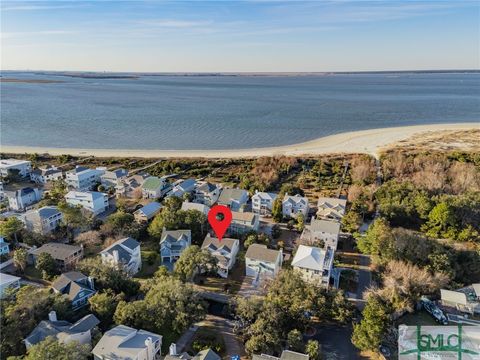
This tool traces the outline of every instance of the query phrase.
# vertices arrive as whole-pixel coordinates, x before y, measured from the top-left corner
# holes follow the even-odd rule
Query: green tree
[[[272,208],[272,216],[274,221],[278,223],[282,221],[283,217],[282,202],[282,200],[279,195],[274,201]]]
[[[395,258],[395,254],[396,250],[395,245],[395,238],[387,221],[382,218],[377,218],[370,226],[365,235],[357,235],[357,245],[359,250],[363,253],[372,255],[375,263],[384,263]]]
[[[108,289],[106,291],[97,293],[93,296],[88,299],[90,306],[90,310],[101,320],[102,326],[105,330],[109,327],[113,319],[114,314],[118,304],[123,298],[123,294],[116,295],[112,290]]]
[[[296,329],[292,329],[287,335],[287,343],[289,347],[292,351],[301,352],[303,351],[303,339],[302,332]]]
[[[392,310],[379,296],[371,294],[367,299],[366,305],[362,313],[363,317],[360,323],[354,325],[352,341],[355,346],[361,350],[366,350],[377,351],[386,332],[391,323],[390,316]]]
[[[305,353],[308,355],[310,360],[320,360],[321,358],[321,347],[318,341],[314,340],[308,340],[308,341],[305,348]]]
[[[362,217],[358,212],[351,210],[346,213],[346,214],[342,219],[342,226],[344,231],[348,232],[353,233],[357,232],[362,224]]]
[[[296,217],[297,222],[295,226],[297,230],[297,231],[302,232],[304,230],[305,226],[305,220],[304,215],[300,213],[299,215],[298,213],[297,219]]]
[[[57,274],[57,266],[55,261],[51,255],[48,253],[44,252],[39,255],[37,259],[36,258],[35,266],[38,270],[42,271],[42,277],[47,280],[51,279],[53,276]]]
[[[40,359],[59,360],[87,360],[90,355],[90,346],[87,344],[82,345],[75,341],[65,344],[58,341],[52,336],[48,336],[46,339],[40,342],[30,348],[27,354],[24,358],[24,360],[36,360]]]
[[[67,230],[70,233],[70,237],[73,237],[73,229],[83,227],[88,225],[88,219],[84,216],[82,212],[81,207],[73,206],[68,205],[66,202],[59,202],[58,207],[63,216],[63,222],[66,226]]]
[[[440,202],[435,206],[429,214],[427,223],[424,225],[423,229],[426,230],[427,235],[434,237],[442,237],[451,238],[455,236],[456,221],[453,210],[452,206],[446,202]]]
[[[18,242],[17,237],[17,233],[23,229],[24,225],[18,218],[14,217],[10,217],[4,221],[0,221],[0,235],[10,240],[15,240],[13,241]]]
[[[196,274],[207,272],[210,273],[217,273],[217,262],[216,258],[212,256],[210,252],[200,249],[196,244],[188,247],[184,250],[175,264],[174,270],[174,274],[178,276],[183,281],[191,281]]]
[[[26,249],[22,248],[21,248],[14,250],[13,257],[13,261],[16,268],[20,269],[22,273],[25,271],[27,264],[28,257],[28,253]]]

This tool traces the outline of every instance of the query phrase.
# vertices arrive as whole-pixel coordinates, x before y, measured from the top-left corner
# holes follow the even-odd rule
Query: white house
[[[7,255],[11,252],[10,251],[9,243],[5,241],[4,237],[1,237],[0,235],[0,255]]]
[[[109,188],[113,188],[115,189],[122,185],[122,181],[126,179],[128,175],[128,171],[124,169],[120,168],[115,170],[109,171],[105,171],[100,177],[100,181],[103,186],[108,189]]]
[[[142,223],[148,222],[151,219],[157,214],[159,213],[162,207],[161,203],[155,202],[150,202],[150,203],[142,207],[134,212],[134,217],[137,222]]]
[[[119,240],[102,251],[100,253],[103,263],[118,267],[123,267],[128,274],[135,275],[141,268],[142,264],[140,247],[140,243],[132,238],[129,237]]]
[[[60,179],[62,179],[63,175],[62,170],[54,166],[49,165],[43,168],[34,169],[30,174],[30,179],[36,183],[41,184],[46,184],[47,182],[54,181]]]
[[[325,248],[330,248],[336,250],[338,245],[338,241],[340,232],[340,223],[336,221],[331,220],[327,220],[315,219],[312,217],[310,224],[305,226],[305,228],[301,236],[302,241],[307,244],[317,246],[319,242],[323,242]]]
[[[5,177],[14,174],[18,172],[18,175],[22,177],[28,177],[30,174],[32,169],[30,161],[14,159],[0,159],[0,176]]]
[[[283,217],[288,218],[292,218],[296,219],[301,213],[305,219],[307,218],[309,207],[308,199],[299,195],[292,196],[287,194],[286,193],[282,202],[282,207]]]
[[[255,214],[264,215],[271,215],[272,210],[274,202],[278,195],[274,193],[264,192],[258,192],[257,189],[252,197],[252,210]]]
[[[168,193],[167,195],[170,196],[183,197],[183,195],[187,193],[191,193],[195,190],[196,183],[195,179],[191,179],[182,180],[178,180],[178,181],[174,183],[172,188]]]
[[[75,169],[66,172],[66,182],[68,187],[78,191],[85,191],[92,190],[95,185],[100,183],[101,177],[105,172],[105,168],[100,168],[92,169],[85,167],[80,166],[76,166]]]
[[[52,284],[52,288],[55,293],[65,295],[71,302],[73,310],[80,309],[88,304],[88,299],[93,296],[96,292],[93,279],[77,271],[71,271],[60,275]]]
[[[104,333],[103,337],[101,338],[92,351],[94,360],[155,360],[159,358],[162,342],[162,336],[154,333],[143,330],[139,330],[123,325],[119,325]]]
[[[4,273],[0,273],[0,299],[4,297],[6,295],[7,289],[18,289],[20,286],[20,282],[21,278]]]
[[[218,261],[217,265],[218,267],[218,274],[222,277],[227,279],[229,272],[234,266],[239,249],[240,244],[238,239],[228,238],[224,238],[220,241],[215,237],[211,237],[208,233],[202,244],[201,248],[205,249],[211,253]]]
[[[234,235],[242,235],[247,233],[251,231],[258,231],[259,227],[259,216],[253,213],[249,212],[240,212],[232,211],[232,219],[230,225],[228,229],[228,233]]]
[[[191,230],[169,230],[163,229],[160,242],[160,250],[161,258],[162,262],[167,261],[171,263],[178,259],[183,251],[189,246],[191,245]]]
[[[221,188],[215,184],[204,181],[198,183],[194,190],[193,197],[193,202],[203,204],[211,207],[216,203],[220,195]]]
[[[321,219],[329,219],[333,220],[342,221],[341,220],[345,214],[347,201],[346,199],[332,198],[324,197],[320,197],[317,204],[317,217]]]
[[[333,249],[322,249],[315,247],[300,245],[291,263],[292,267],[301,274],[304,280],[328,287],[333,264],[334,253]]]
[[[39,233],[45,235],[53,231],[58,228],[61,223],[63,219],[63,214],[59,211],[57,207],[53,206],[46,206],[39,209],[27,211],[22,218],[25,225],[28,230]]]
[[[75,206],[80,205],[81,207],[90,212],[95,216],[104,212],[109,206],[109,200],[107,194],[99,192],[89,191],[85,192],[75,191],[69,191],[65,196],[66,201],[68,205]]]
[[[24,340],[27,350],[31,347],[46,339],[47,336],[51,336],[61,343],[67,344],[74,341],[80,344],[86,344],[91,345],[92,332],[100,322],[94,315],[90,314],[85,316],[73,324],[67,321],[57,319],[57,315],[55,311],[51,311],[48,315],[49,319],[41,321],[35,328]]]
[[[208,212],[210,211],[210,207],[209,207],[206,205],[199,203],[195,203],[186,201],[182,203],[182,205],[181,210],[186,211],[191,210],[195,210],[200,212],[207,216],[208,216]]]
[[[163,176],[162,178],[152,176],[145,179],[142,185],[142,194],[143,198],[150,199],[156,199],[161,197],[166,194],[170,187],[166,180]]]
[[[242,189],[230,188],[224,188],[221,193],[218,199],[218,204],[223,205],[229,207],[233,211],[239,211],[242,207],[246,205],[249,199],[248,191]]]
[[[142,194],[142,186],[144,182],[150,175],[146,173],[139,173],[120,180],[119,184],[115,188],[116,192],[116,196],[123,196],[131,198],[138,197]]]
[[[20,211],[24,210],[28,207],[38,202],[42,199],[42,191],[37,188],[26,187],[19,190],[12,192],[6,192],[9,204],[9,207],[13,210]]]
[[[282,265],[283,257],[281,250],[276,250],[268,249],[266,245],[257,244],[253,244],[249,246],[245,255],[246,271],[247,276],[255,277],[257,280],[260,276],[275,277],[280,270]]]

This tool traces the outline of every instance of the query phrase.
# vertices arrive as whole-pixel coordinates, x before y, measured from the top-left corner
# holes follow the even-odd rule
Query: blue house
[[[71,272],[63,273],[58,277],[52,285],[53,290],[57,293],[66,295],[72,303],[72,308],[75,310],[80,308],[88,304],[88,299],[96,293],[92,279],[79,272],[73,271]]]
[[[9,245],[2,236],[1,238],[0,236],[0,255],[9,254],[10,250]]]

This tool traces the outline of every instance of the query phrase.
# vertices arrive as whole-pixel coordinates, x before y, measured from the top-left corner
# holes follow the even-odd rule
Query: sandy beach
[[[69,154],[75,156],[120,157],[167,158],[189,157],[206,158],[232,158],[289,155],[293,156],[338,153],[366,153],[376,155],[381,149],[419,134],[446,131],[480,129],[480,121],[475,123],[437,124],[374,129],[342,133],[324,137],[302,143],[283,146],[246,149],[220,150],[137,150],[115,149],[84,149],[17,146],[0,146],[0,152],[5,153],[37,153],[42,154],[47,153],[53,155]]]

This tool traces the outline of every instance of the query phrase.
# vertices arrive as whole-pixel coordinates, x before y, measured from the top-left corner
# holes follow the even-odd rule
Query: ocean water
[[[273,146],[292,144],[342,132],[374,128],[436,123],[475,122],[480,120],[480,73],[345,74],[341,75],[309,76],[141,76],[137,79],[87,79],[48,74],[20,73],[2,72],[3,78],[59,80],[63,82],[47,83],[1,82],[0,139],[2,145],[59,147],[70,148],[139,149],[232,149]]]

